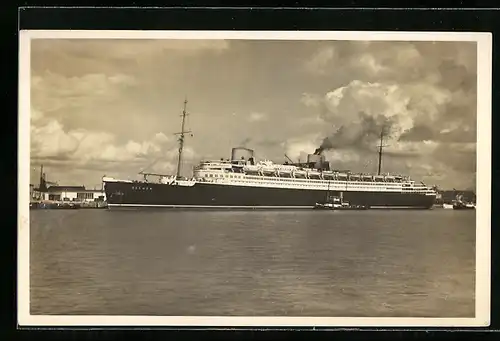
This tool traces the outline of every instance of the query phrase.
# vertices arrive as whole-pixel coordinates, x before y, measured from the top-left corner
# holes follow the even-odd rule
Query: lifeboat
[[[363,175],[362,177],[362,181],[368,182],[373,180],[373,177],[370,175]]]
[[[254,165],[245,165],[245,166],[243,169],[244,172],[249,175],[260,175],[260,166]]]
[[[307,176],[307,172],[303,170],[298,170],[294,171],[294,174],[295,178],[306,178]]]
[[[307,174],[310,180],[311,179],[321,179],[321,173],[319,171],[313,170],[311,170],[307,172]]]
[[[265,176],[276,176],[277,172],[277,168],[274,165],[266,163],[266,164],[261,165],[260,169],[261,173]]]
[[[360,175],[356,174],[350,174],[349,176],[349,180],[352,181],[358,181],[362,180],[359,178],[361,178]]]
[[[324,172],[323,173],[323,179],[328,180],[334,180],[335,176],[334,176],[333,172],[330,172],[326,171]]]
[[[338,174],[337,175],[337,179],[341,181],[347,181],[347,174],[345,173],[340,173]]]

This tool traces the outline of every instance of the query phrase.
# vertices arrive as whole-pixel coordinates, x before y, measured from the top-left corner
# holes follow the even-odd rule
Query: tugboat
[[[314,209],[340,210],[366,210],[369,208],[364,205],[350,205],[349,202],[343,202],[343,192],[340,192],[340,196],[331,196],[328,190],[325,202],[317,202],[314,207]]]
[[[314,209],[333,210],[367,210],[368,208],[367,206],[363,205],[351,205],[347,202],[343,202],[341,198],[339,197],[332,196],[327,200],[323,202],[317,202],[314,207]]]
[[[333,210],[338,209],[342,207],[342,204],[339,197],[330,196],[323,202],[319,202],[315,203],[314,209],[322,209]]]
[[[475,204],[471,202],[467,202],[463,201],[463,195],[458,195],[457,194],[456,199],[453,204],[453,209],[458,210],[471,210],[475,209]]]

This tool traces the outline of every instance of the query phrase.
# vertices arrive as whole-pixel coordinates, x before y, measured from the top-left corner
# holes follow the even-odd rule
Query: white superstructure
[[[316,169],[300,167],[293,165],[276,164],[268,160],[260,161],[253,164],[248,161],[202,161],[194,168],[193,175],[196,182],[212,183],[241,186],[304,189],[315,190],[377,192],[417,193],[434,195],[436,191],[422,183],[416,183],[408,177],[388,174],[378,175],[333,171],[321,171]]]

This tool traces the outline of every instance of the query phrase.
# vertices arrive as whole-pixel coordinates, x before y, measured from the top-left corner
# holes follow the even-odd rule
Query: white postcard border
[[[17,294],[18,312],[18,325],[23,326],[149,326],[240,327],[262,326],[291,327],[296,326],[335,327],[459,327],[488,326],[490,322],[491,208],[491,136],[492,62],[492,34],[488,32],[432,32],[326,31],[127,31],[81,30],[20,30],[19,69],[19,87],[18,188],[18,290]],[[242,39],[265,40],[341,40],[444,41],[477,41],[477,78],[477,187],[476,240],[476,279],[475,284],[476,316],[472,318],[427,318],[351,317],[281,317],[171,316],[88,316],[30,315],[29,260],[30,252],[29,221],[30,133],[30,73],[31,39]]]

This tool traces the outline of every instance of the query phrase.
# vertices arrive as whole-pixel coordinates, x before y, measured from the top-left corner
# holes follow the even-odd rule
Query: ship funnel
[[[308,154],[307,159],[307,163],[316,163],[321,162],[321,155],[313,154]]]
[[[246,148],[242,147],[235,147],[237,148],[232,148],[231,156],[231,160],[232,162],[236,162],[240,160],[244,160],[246,161],[253,157],[254,153],[255,152],[251,149]]]
[[[324,170],[328,170],[329,168],[329,163],[325,162],[325,158],[324,155],[320,154],[308,154],[307,159],[307,164],[312,168]]]

